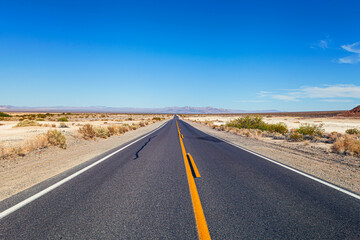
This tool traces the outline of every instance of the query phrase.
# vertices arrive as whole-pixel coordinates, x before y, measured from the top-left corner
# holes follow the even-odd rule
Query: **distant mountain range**
[[[264,110],[252,111],[238,110],[218,108],[208,107],[192,107],[188,106],[182,107],[176,107],[154,108],[137,108],[115,107],[98,106],[82,107],[56,106],[57,107],[22,107],[6,105],[0,105],[0,111],[7,112],[77,112],[81,113],[82,112],[111,113],[159,113],[182,114],[210,114],[243,113],[257,113],[276,112],[280,112],[276,110]]]

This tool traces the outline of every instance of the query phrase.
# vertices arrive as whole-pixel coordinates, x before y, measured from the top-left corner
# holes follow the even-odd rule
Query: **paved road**
[[[198,235],[185,167],[175,119],[173,119],[162,128],[97,165],[73,179],[0,220],[0,239],[196,239]],[[352,197],[214,138],[199,131],[182,121],[178,120],[186,150],[192,155],[201,176],[195,179],[197,189],[210,234],[212,239],[360,239],[360,201]],[[24,192],[6,202],[15,203],[23,199],[29,192]],[[41,184],[34,189],[41,189]]]

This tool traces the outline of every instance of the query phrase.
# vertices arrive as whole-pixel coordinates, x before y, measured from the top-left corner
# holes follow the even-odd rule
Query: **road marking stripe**
[[[181,136],[178,124],[178,122],[176,121],[178,129],[180,143],[182,151],[184,161],[185,165],[188,182],[189,187],[192,201],[193,209],[195,217],[197,227],[199,238],[201,240],[206,240],[211,239],[207,224],[201,203],[195,183],[194,179],[192,175],[189,163],[187,159],[187,157],[185,149]]]
[[[208,135],[227,143],[243,150],[257,156],[262,158],[273,163],[304,176],[318,182],[334,189],[360,200],[360,195],[357,194],[347,190],[323,180],[309,174],[308,174],[296,169],[281,163],[274,160],[261,155],[257,153],[240,146],[233,143],[225,139],[216,136],[209,133],[206,133],[198,129],[196,129]]]
[[[196,179],[197,178],[201,178],[200,174],[194,161],[193,158],[190,153],[187,153],[187,155],[190,161],[195,174]]]
[[[97,161],[86,167],[71,175],[56,183],[37,193],[30,197],[11,207],[0,213],[0,219],[1,219],[21,208],[51,191],[74,178],[84,172],[88,170],[109,158],[114,155],[146,137],[157,131],[166,125],[168,121],[167,121],[160,126],[156,129],[136,140],[123,147],[122,148],[111,153]]]

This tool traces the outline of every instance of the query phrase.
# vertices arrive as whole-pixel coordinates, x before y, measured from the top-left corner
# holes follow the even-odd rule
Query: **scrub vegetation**
[[[289,142],[304,142],[305,146],[307,146],[311,143],[316,143],[331,144],[329,147],[329,151],[340,154],[360,156],[360,130],[356,128],[347,129],[344,134],[339,133],[337,132],[325,133],[324,124],[306,123],[300,124],[297,128],[289,129],[287,125],[282,122],[270,124],[264,121],[262,116],[258,115],[249,115],[237,118],[236,118],[222,125],[222,121],[217,119],[212,121],[207,120],[203,121],[192,120],[195,122],[201,123],[218,130],[230,132],[235,134],[252,138],[271,138],[275,140],[281,140]]]
[[[19,156],[23,156],[35,150],[39,150],[48,148],[52,146],[64,149],[68,147],[70,141],[70,145],[75,144],[81,139],[87,140],[104,139],[108,138],[112,136],[117,136],[125,133],[168,118],[172,115],[139,114],[83,113],[15,113],[11,115],[0,112],[0,126],[4,128],[6,124],[6,133],[0,134],[0,159],[7,159]],[[14,144],[15,141],[7,140],[13,138],[19,143]],[[18,135],[13,135],[15,133]]]

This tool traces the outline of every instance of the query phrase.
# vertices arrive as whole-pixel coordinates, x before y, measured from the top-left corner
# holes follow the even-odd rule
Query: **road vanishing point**
[[[360,239],[360,196],[335,186],[219,139],[201,132],[175,116],[157,129],[143,136],[20,193],[0,203],[0,239],[203,239]]]

